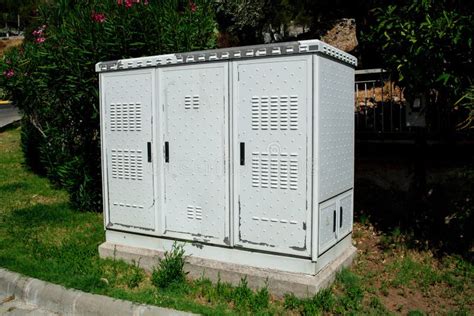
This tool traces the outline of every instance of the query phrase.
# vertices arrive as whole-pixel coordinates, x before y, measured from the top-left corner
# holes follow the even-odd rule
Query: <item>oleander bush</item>
[[[54,0],[40,4],[31,30],[27,31],[25,42],[21,47],[8,51],[0,63],[1,76],[0,83],[4,91],[3,97],[14,101],[23,113],[22,144],[26,163],[34,170],[44,174],[56,184],[67,189],[73,205],[80,210],[101,210],[100,152],[98,78],[94,66],[99,61],[211,48],[215,47],[216,29],[212,0]]]

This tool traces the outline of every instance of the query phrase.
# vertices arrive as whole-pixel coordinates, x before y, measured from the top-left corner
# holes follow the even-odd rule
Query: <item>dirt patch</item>
[[[3,56],[5,51],[12,47],[20,46],[23,42],[23,39],[21,38],[14,38],[12,39],[4,39],[0,40],[0,57]]]
[[[456,267],[449,268],[440,258],[434,258],[432,253],[428,251],[415,251],[404,248],[402,239],[395,242],[387,241],[387,236],[380,233],[370,224],[362,225],[355,222],[354,229],[354,243],[358,249],[358,257],[352,268],[353,272],[361,276],[364,282],[365,291],[371,296],[378,297],[386,309],[391,312],[405,314],[413,310],[423,311],[429,313],[447,313],[454,310],[463,310],[468,312],[474,312],[474,303],[472,299],[474,295],[474,288],[472,284],[462,284],[456,289],[453,282],[448,281],[459,275],[468,274],[473,272],[456,271]]]

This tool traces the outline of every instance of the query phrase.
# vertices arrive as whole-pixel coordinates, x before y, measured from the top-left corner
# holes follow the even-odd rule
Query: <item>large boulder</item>
[[[350,52],[354,50],[358,45],[356,33],[356,24],[355,19],[342,19],[337,21],[334,25],[322,38],[323,41],[329,44],[346,52]]]

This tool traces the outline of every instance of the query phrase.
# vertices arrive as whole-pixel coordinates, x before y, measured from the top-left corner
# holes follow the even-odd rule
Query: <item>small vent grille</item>
[[[186,95],[185,98],[184,105],[185,109],[199,109],[200,105],[200,99],[199,95],[193,95],[195,96]]]
[[[124,150],[112,149],[111,152],[112,178],[126,180],[143,180],[143,158],[141,150]]]
[[[141,103],[110,103],[110,128],[112,132],[136,132],[142,130],[142,108]]]
[[[286,189],[294,190],[298,190],[298,154],[290,154],[284,153],[276,154],[265,152],[252,152],[252,187],[279,189],[288,190]]]
[[[251,101],[252,121],[252,130],[298,130],[298,96],[295,95],[289,96],[282,95],[284,96],[254,96]]]
[[[202,208],[198,206],[193,206],[189,205],[188,207],[187,205],[187,218],[193,220],[202,220]]]

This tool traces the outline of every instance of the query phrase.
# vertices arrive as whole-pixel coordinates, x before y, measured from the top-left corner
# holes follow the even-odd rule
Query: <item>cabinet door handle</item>
[[[333,232],[337,231],[336,230],[336,217],[337,219],[336,214],[336,210],[334,210],[333,215]]]
[[[169,163],[169,142],[165,142],[165,163]]]
[[[147,142],[147,158],[148,162],[152,162],[151,147],[151,142]]]
[[[243,166],[245,165],[245,144],[246,143],[242,142],[240,144],[240,165]]]
[[[340,210],[340,227],[342,227],[343,221],[343,208],[341,205]]]

